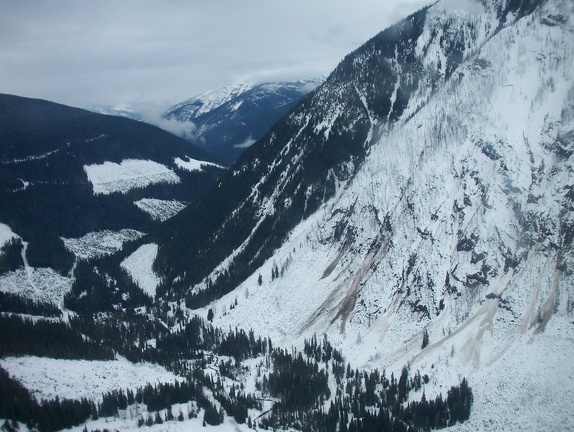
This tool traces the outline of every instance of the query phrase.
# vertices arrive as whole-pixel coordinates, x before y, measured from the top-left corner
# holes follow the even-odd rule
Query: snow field
[[[549,322],[543,334],[521,336],[495,363],[486,365],[473,373],[469,373],[469,382],[474,394],[474,406],[469,422],[447,429],[455,431],[498,430],[513,430],[530,431],[551,430],[574,431],[574,424],[571,407],[574,401],[574,374],[569,366],[574,352],[574,325],[563,317],[553,317]],[[441,383],[442,375],[447,374],[450,367],[446,362],[447,357],[442,357],[442,363],[434,364],[437,370],[435,379]],[[457,361],[455,352],[453,362]]]
[[[160,280],[153,270],[153,263],[157,255],[158,247],[156,244],[146,244],[141,246],[121,263],[121,267],[126,270],[133,280],[146,294],[152,298],[155,298],[156,289],[160,281]]]
[[[180,378],[160,366],[147,363],[140,363],[134,364],[123,358],[111,361],[64,360],[41,357],[24,356],[26,357],[9,357],[0,359],[0,365],[9,372],[11,376],[18,380],[40,400],[50,400],[56,397],[74,399],[86,398],[90,400],[99,401],[104,393],[120,389],[136,389],[144,386],[148,383],[173,382]]]
[[[144,235],[144,233],[130,229],[124,229],[117,232],[106,230],[89,233],[82,237],[78,238],[62,238],[66,248],[75,254],[79,259],[88,259],[111,254],[120,250],[125,242],[138,239]]]
[[[20,268],[15,271],[0,276],[0,291],[8,292],[22,295],[29,298],[44,302],[50,302],[58,305],[62,303],[65,295],[71,288],[73,283],[72,279],[63,276],[49,268],[37,268],[27,267],[25,268]]]
[[[165,200],[146,198],[133,202],[140,209],[150,215],[151,218],[162,222],[172,217],[184,208],[185,208],[186,204],[175,200]]]
[[[84,165],[84,170],[88,179],[92,184],[93,190],[95,195],[102,194],[106,195],[117,192],[124,193],[135,188],[142,188],[152,184],[161,183],[179,183],[181,179],[169,168],[156,162],[148,160],[125,159],[119,164],[112,162],[105,162],[102,164]]]

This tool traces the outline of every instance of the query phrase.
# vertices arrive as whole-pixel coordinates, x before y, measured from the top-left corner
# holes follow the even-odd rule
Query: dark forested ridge
[[[200,172],[191,172],[177,167],[174,161],[178,157],[185,161],[186,156],[199,160],[213,161],[214,157],[184,140],[153,126],[126,118],[103,115],[46,101],[1,94],[0,99],[0,223],[6,224],[28,244],[27,257],[32,266],[52,268],[65,275],[74,263],[74,257],[65,247],[60,237],[79,237],[93,231],[129,228],[147,232],[159,224],[132,203],[143,198],[152,198],[190,202],[215,181],[222,171],[216,168],[207,168]],[[83,166],[111,162],[119,163],[126,159],[154,161],[173,170],[180,179],[180,183],[166,184],[160,183],[122,193],[95,195]],[[0,272],[19,264],[14,262],[0,262]]]
[[[24,319],[16,315],[2,315],[0,317],[0,357],[11,356],[20,356],[27,355],[65,359],[109,360],[114,359],[114,352],[109,348],[85,339],[82,334],[65,323],[60,321],[44,320],[33,321],[29,319]]]
[[[62,316],[62,312],[57,305],[34,300],[28,298],[17,294],[0,291],[0,312],[9,312],[18,314],[35,315],[52,318],[57,318]]]

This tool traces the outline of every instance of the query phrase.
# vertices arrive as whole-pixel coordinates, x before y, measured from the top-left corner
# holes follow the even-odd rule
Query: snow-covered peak
[[[322,83],[322,79],[311,79],[301,81],[235,85],[208,92],[172,107],[166,114],[171,122],[192,122],[195,126],[192,134],[185,136],[187,140],[205,149],[226,163],[232,164],[248,145],[262,138],[277,121],[291,110],[304,96]]]
[[[179,111],[184,107],[184,112],[180,115],[189,118],[194,118],[213,110],[214,109],[235,98],[252,88],[252,86],[245,84],[233,84],[213,90],[206,91],[197,96],[184,101],[176,105],[169,110],[168,117],[172,112]]]

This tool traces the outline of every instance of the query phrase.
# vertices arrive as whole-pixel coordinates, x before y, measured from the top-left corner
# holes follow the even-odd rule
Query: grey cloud
[[[149,102],[145,103],[140,103],[129,108],[141,115],[142,120],[147,123],[154,125],[173,134],[186,139],[193,138],[197,129],[195,124],[190,121],[179,121],[175,119],[166,119],[164,116],[170,106],[167,104],[162,104],[154,102]]]
[[[252,136],[250,136],[247,138],[242,142],[234,145],[234,148],[244,149],[249,147],[255,143],[257,141],[253,139]]]
[[[260,0],[244,0],[239,8],[230,0],[203,1],[199,0],[180,1],[136,0],[81,2],[74,0],[57,0],[49,2],[0,0],[0,92],[43,98],[76,106],[130,104],[148,100],[178,102],[209,89],[214,89],[241,79],[254,81],[310,78],[328,74],[346,54],[395,21],[427,3],[421,0],[365,0],[358,2],[343,0],[283,0],[279,2]]]

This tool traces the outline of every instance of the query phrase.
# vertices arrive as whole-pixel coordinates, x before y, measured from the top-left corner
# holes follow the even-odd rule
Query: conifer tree
[[[421,349],[423,349],[427,347],[429,343],[429,337],[428,330],[425,328],[423,332],[422,343],[421,345]]]

